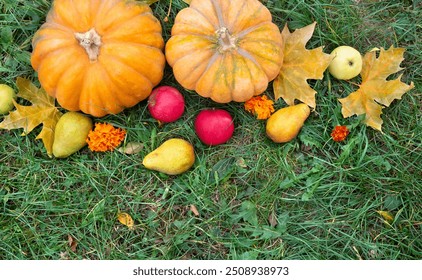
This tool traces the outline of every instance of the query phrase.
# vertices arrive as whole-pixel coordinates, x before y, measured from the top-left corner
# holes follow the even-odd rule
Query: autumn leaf
[[[127,213],[123,212],[119,212],[117,218],[120,223],[127,226],[129,229],[133,229],[134,225],[134,222],[131,216]]]
[[[276,227],[278,223],[275,211],[273,210],[270,214],[268,218],[268,220],[270,224],[272,227]]]
[[[52,148],[54,137],[54,130],[57,122],[62,114],[55,106],[55,99],[47,94],[43,89],[39,89],[28,80],[23,78],[17,78],[16,84],[18,89],[17,97],[22,98],[32,103],[32,106],[26,106],[20,105],[15,102],[14,103],[16,110],[10,113],[0,124],[0,128],[8,130],[22,128],[24,129],[23,136],[28,135],[33,129],[42,124],[43,128],[36,138],[42,140],[49,156],[52,157]]]
[[[130,142],[128,143],[122,147],[118,148],[117,150],[122,153],[130,155],[132,154],[136,154],[138,153],[142,150],[144,146],[142,143],[138,142]]]
[[[182,1],[188,4],[190,4],[192,0],[184,0]]]
[[[398,72],[403,69],[399,66],[403,60],[404,48],[397,48],[391,47],[387,50],[381,49],[378,59],[375,51],[371,51],[365,54],[361,73],[362,81],[358,90],[352,93],[345,98],[339,99],[342,105],[342,112],[344,119],[353,115],[361,115],[365,114],[365,123],[375,129],[381,131],[382,121],[381,117],[383,106],[388,107],[394,99],[401,99],[402,95],[414,87],[413,81],[409,86],[401,81],[402,74],[397,79],[391,80],[386,80],[389,76]]]
[[[198,217],[200,214],[196,206],[192,204],[191,206],[190,204],[190,210],[194,215]]]
[[[68,235],[68,245],[69,245],[72,252],[76,252],[76,247],[78,246],[78,242],[69,234]]]
[[[390,212],[386,211],[376,211],[377,213],[383,217],[384,221],[388,223],[389,224],[390,224],[394,221],[394,217]]]
[[[284,61],[280,73],[273,83],[273,87],[276,100],[281,97],[289,105],[295,105],[295,98],[313,108],[316,107],[315,95],[317,92],[310,87],[307,81],[309,79],[322,79],[324,73],[332,59],[330,55],[323,53],[322,47],[310,50],[306,49],[306,44],[312,37],[316,24],[315,22],[303,28],[297,29],[291,34],[286,24],[281,34],[283,38],[283,47]]]

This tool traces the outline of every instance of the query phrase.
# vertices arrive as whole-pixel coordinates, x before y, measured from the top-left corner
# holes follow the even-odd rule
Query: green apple
[[[360,74],[362,67],[362,57],[359,51],[358,51],[352,47],[348,46],[339,46],[333,50],[331,54],[333,58],[328,68],[331,75],[338,79],[343,80],[348,80],[353,78]]]
[[[10,87],[4,84],[0,84],[0,114],[6,114],[14,108],[14,105],[12,100],[15,98],[15,94],[14,90]]]

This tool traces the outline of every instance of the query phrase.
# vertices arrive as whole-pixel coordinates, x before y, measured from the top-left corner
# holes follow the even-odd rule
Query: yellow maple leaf
[[[295,98],[313,108],[316,107],[315,95],[317,92],[310,87],[307,81],[309,79],[322,79],[324,73],[332,59],[331,55],[326,54],[322,51],[322,47],[310,50],[306,49],[306,44],[312,36],[317,22],[315,22],[303,28],[297,29],[291,34],[286,24],[281,34],[283,38],[283,49],[284,61],[278,77],[274,80],[273,87],[276,100],[281,97],[289,105],[295,105]]]
[[[134,225],[134,222],[131,216],[127,213],[123,212],[119,212],[117,216],[118,221],[122,224],[127,226],[129,229],[133,229]]]
[[[31,102],[32,106],[24,106],[14,102],[16,109],[7,116],[4,119],[0,124],[0,128],[9,130],[13,129],[22,128],[24,129],[23,136],[27,135],[36,127],[41,124],[44,126],[36,138],[42,140],[49,156],[52,157],[52,147],[54,139],[54,130],[58,120],[62,114],[55,106],[55,99],[47,94],[43,89],[39,89],[28,80],[23,78],[17,78],[16,84],[18,89],[17,97],[22,98]]]
[[[345,98],[339,99],[342,105],[342,113],[345,118],[355,115],[361,115],[366,114],[365,119],[365,123],[375,129],[381,131],[381,127],[383,122],[381,118],[382,110],[383,106],[388,107],[394,99],[401,99],[402,95],[414,87],[413,81],[409,86],[401,81],[402,74],[397,79],[391,80],[386,80],[389,76],[398,72],[403,69],[399,66],[403,60],[404,48],[397,48],[391,47],[387,50],[381,49],[378,59],[375,51],[371,51],[365,54],[361,73],[362,81],[358,90],[352,93]]]

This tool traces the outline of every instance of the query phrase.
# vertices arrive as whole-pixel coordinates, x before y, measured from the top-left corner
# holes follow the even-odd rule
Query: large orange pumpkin
[[[162,80],[165,63],[165,58],[163,52],[164,44],[160,22],[153,15],[148,5],[137,3],[133,0],[55,0],[46,21],[36,33],[33,40],[33,51],[31,59],[32,66],[36,70],[41,84],[48,94],[57,98],[58,103],[67,110],[76,111],[80,110],[86,113],[97,117],[101,117],[107,114],[116,114],[126,108],[131,107],[148,97],[154,87]]]
[[[190,7],[181,10],[176,17],[169,41],[167,42],[165,52],[168,63],[172,66],[175,78],[182,86],[190,90],[194,90],[202,96],[209,97],[220,104],[232,101],[243,102],[265,91],[269,82],[279,74],[283,58],[281,46],[282,40],[279,28],[272,21],[272,17],[268,9],[257,0],[192,0]]]

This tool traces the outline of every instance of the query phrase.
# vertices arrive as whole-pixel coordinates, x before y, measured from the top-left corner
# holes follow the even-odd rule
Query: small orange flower
[[[118,128],[114,128],[111,124],[103,123],[95,123],[95,129],[90,131],[86,141],[90,150],[93,151],[103,152],[108,151],[112,151],[124,140],[126,133],[125,129]]]
[[[266,97],[268,96],[263,95],[262,96],[258,96],[252,97],[252,98],[245,102],[244,106],[245,110],[257,116],[257,119],[268,119],[274,111],[273,103],[274,102]]]
[[[331,134],[332,139],[337,142],[340,142],[344,140],[348,136],[349,132],[348,128],[345,126],[335,126]]]

